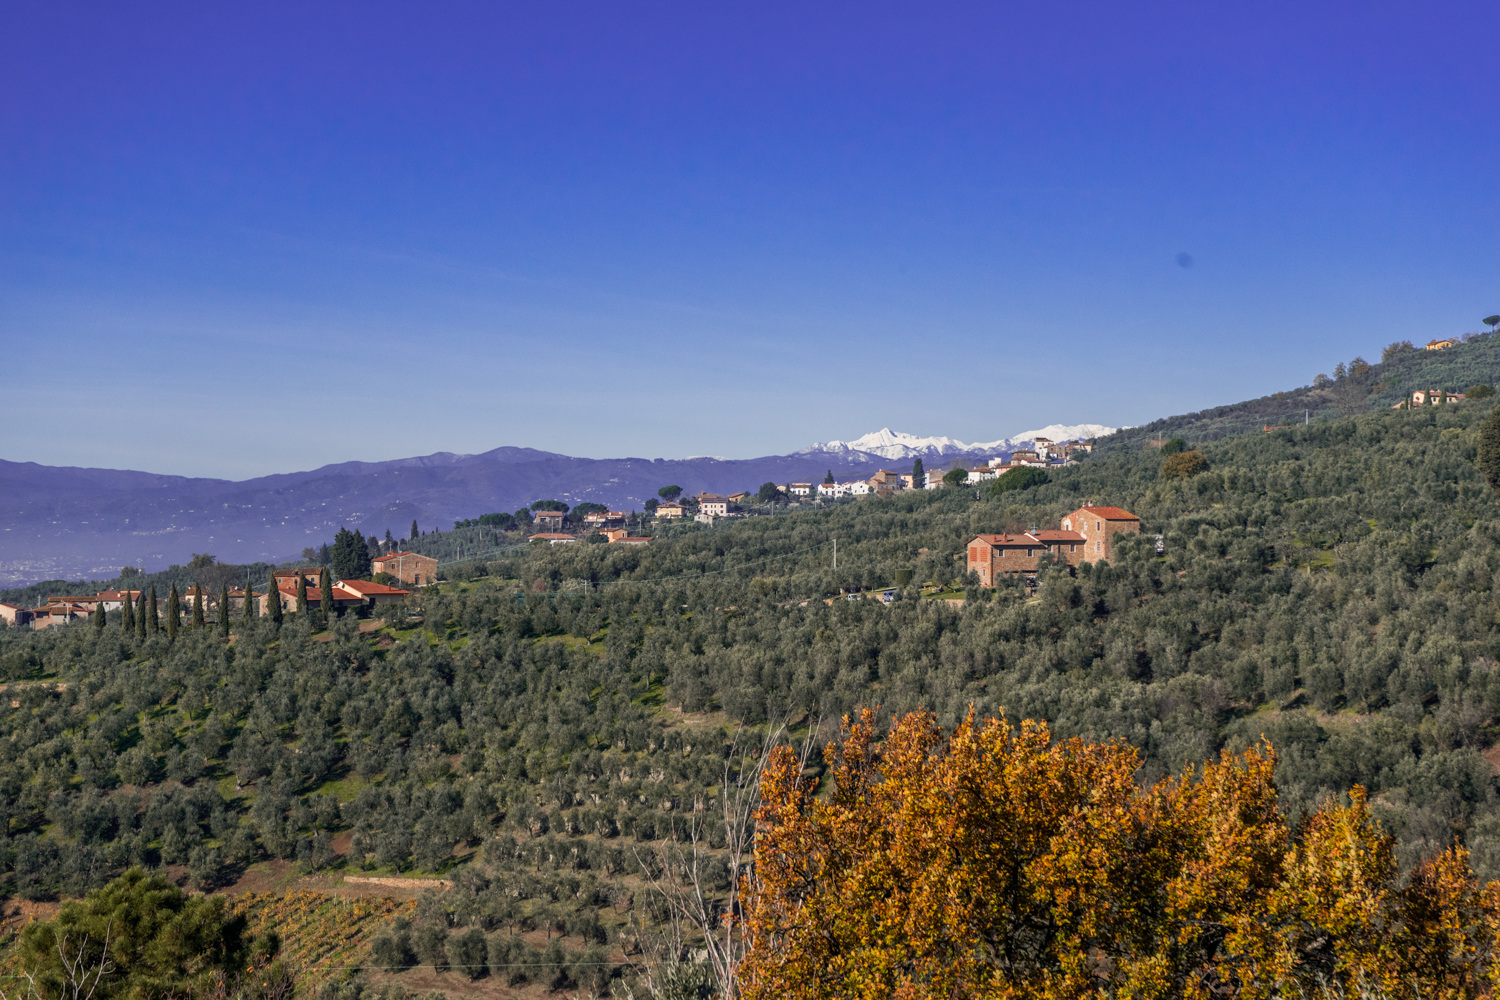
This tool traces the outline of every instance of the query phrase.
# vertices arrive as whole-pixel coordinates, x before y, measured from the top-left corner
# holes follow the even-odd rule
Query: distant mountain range
[[[662,485],[677,484],[688,493],[754,490],[765,481],[821,480],[828,470],[841,480],[866,477],[887,463],[934,460],[989,459],[1042,437],[1065,440],[1111,434],[1114,428],[1085,424],[1047,427],[986,443],[967,444],[947,437],[919,437],[886,429],[846,442],[829,440],[788,455],[736,460],[705,456],[674,460],[636,458],[585,459],[520,447],[503,447],[475,455],[443,453],[383,462],[345,462],[309,471],[273,475],[240,482],[114,470],[54,467],[0,460],[0,587],[23,585],[43,579],[111,578],[126,564],[151,571],[186,562],[193,552],[207,552],[229,562],[281,561],[330,539],[340,526],[404,537],[414,519],[424,531],[492,511],[512,511],[539,499],[603,503],[615,509],[639,509]]]

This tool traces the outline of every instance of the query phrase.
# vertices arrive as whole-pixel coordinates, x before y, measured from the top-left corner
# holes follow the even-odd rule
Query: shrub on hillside
[[[29,979],[38,996],[92,997],[101,1000],[195,994],[240,977],[247,970],[259,980],[290,983],[287,971],[272,960],[280,944],[274,935],[247,941],[244,918],[228,915],[224,896],[189,895],[160,875],[147,875],[137,867],[81,899],[65,903],[55,920],[32,922],[22,931],[17,959],[20,973]]]
[[[1170,456],[1163,462],[1161,473],[1162,479],[1186,478],[1196,475],[1207,470],[1208,464],[1198,451],[1180,451]]]
[[[997,496],[1007,492],[1024,490],[1049,483],[1050,479],[1046,471],[1037,467],[1023,466],[1012,469],[998,477],[990,488],[991,496]]]

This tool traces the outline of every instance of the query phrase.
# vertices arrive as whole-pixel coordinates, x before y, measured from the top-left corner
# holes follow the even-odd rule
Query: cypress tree
[[[245,590],[245,598],[242,611],[243,619],[247,624],[252,622],[256,616],[255,612],[253,588],[247,579]]]
[[[1496,407],[1480,425],[1478,439],[1478,465],[1483,476],[1491,489],[1500,490],[1500,407]]]
[[[176,640],[180,622],[180,596],[174,582],[171,587],[167,601],[166,616],[166,630],[169,640]]]
[[[139,592],[135,612],[135,619],[134,624],[137,637],[144,640],[147,634],[147,596],[145,590]]]
[[[372,571],[372,557],[369,550],[369,546],[374,540],[373,536],[369,539],[365,538],[360,531],[356,530],[354,537],[354,554],[358,570],[352,576],[358,579],[368,579]]]
[[[105,616],[106,614],[103,601],[101,601],[96,604],[93,614],[91,616],[96,632],[102,633],[105,626]]]
[[[134,613],[134,605],[127,591],[122,602],[121,613],[121,622],[122,632],[128,634],[135,631],[135,625],[136,617]]]
[[[270,619],[273,623],[280,624],[283,620],[283,612],[280,593],[273,573],[267,595],[267,599]]]
[[[220,636],[228,638],[230,631],[229,617],[230,607],[229,589],[226,582],[221,585],[218,619]]]
[[[411,527],[409,540],[416,540],[419,536],[418,524],[414,518]]]
[[[147,633],[153,635],[158,633],[160,629],[160,622],[157,597],[154,585],[149,589],[149,596],[147,608]]]
[[[916,457],[913,462],[912,476],[913,482],[913,488],[919,489],[925,487],[925,479],[923,462],[920,457]]]
[[[300,616],[306,616],[308,608],[306,577],[299,572],[297,580],[296,597],[296,613]]]
[[[334,611],[332,591],[332,576],[326,567],[321,575],[320,598],[320,606],[322,610],[322,616],[325,622],[331,621]]]
[[[205,623],[203,594],[203,590],[201,586],[197,586],[193,605],[192,616],[192,627],[196,630],[204,629]]]

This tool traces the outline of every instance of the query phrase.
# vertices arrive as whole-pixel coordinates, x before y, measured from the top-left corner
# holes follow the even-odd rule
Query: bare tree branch
[[[723,767],[717,806],[723,820],[725,847],[715,851],[708,842],[709,802],[697,797],[685,825],[682,841],[676,838],[658,848],[654,866],[636,852],[636,859],[651,888],[665,900],[671,912],[702,935],[704,956],[724,1000],[735,1000],[739,995],[739,971],[746,947],[739,923],[742,894],[752,878],[756,815],[760,806],[760,777],[774,748],[785,740],[790,720],[785,717],[756,742],[743,727],[737,729]],[[818,730],[818,721],[812,718],[801,756],[804,767]],[[714,891],[713,866],[726,868],[728,893]],[[654,989],[661,973],[648,971],[647,986]]]

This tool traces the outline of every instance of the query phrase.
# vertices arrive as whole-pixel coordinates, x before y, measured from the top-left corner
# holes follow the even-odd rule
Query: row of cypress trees
[[[140,592],[134,604],[127,599],[122,603],[120,628],[127,634],[134,633],[141,640],[164,629],[170,639],[175,639],[181,625],[181,600],[176,584],[172,584],[167,601],[168,612],[164,623],[159,611],[155,586]],[[218,631],[224,638],[230,634],[230,599],[228,583],[221,585],[218,607],[222,610],[217,619]],[[325,570],[321,575],[320,600],[323,621],[328,620],[333,604],[332,575]],[[202,588],[195,588],[191,614],[191,629],[202,629],[207,626]],[[297,613],[306,614],[308,610],[307,578],[299,575],[297,586]],[[247,624],[256,618],[253,589],[247,587],[242,616]],[[106,622],[106,613],[101,601],[90,617],[96,629],[102,631]],[[278,624],[284,619],[281,601],[269,600],[269,618]],[[273,575],[267,594],[279,594]]]

